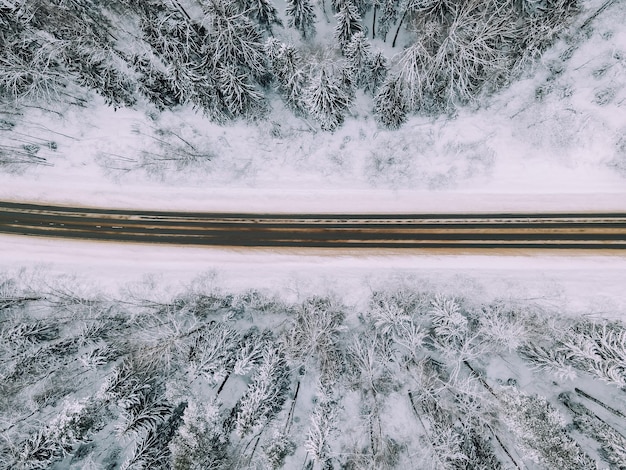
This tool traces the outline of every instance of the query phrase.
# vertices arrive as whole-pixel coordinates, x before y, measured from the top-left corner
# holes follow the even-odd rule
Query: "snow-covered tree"
[[[194,337],[193,341],[187,351],[187,357],[189,361],[188,371],[195,377],[202,375],[213,385],[217,384],[229,374],[233,365],[233,352],[237,347],[239,343],[239,333],[235,330],[226,326],[222,323],[212,325]]]
[[[261,117],[264,106],[264,99],[262,93],[255,89],[248,75],[232,65],[219,67],[218,79],[228,113],[235,117]]]
[[[374,55],[370,64],[370,81],[366,84],[365,89],[371,91],[373,95],[384,82],[387,76],[389,68],[387,59],[381,51],[377,51]]]
[[[405,94],[410,111],[416,111],[423,108],[428,108],[428,99],[433,88],[434,84],[430,72],[432,68],[430,56],[421,43],[417,42],[404,50],[401,55],[398,66],[399,68],[399,74],[404,84],[405,90]]]
[[[237,411],[235,423],[235,429],[238,435],[242,437],[251,432],[254,428],[265,425],[282,409],[289,383],[289,374],[287,364],[283,353],[272,343],[267,343],[262,355],[262,360],[257,372],[246,392],[237,405]]]
[[[354,85],[358,88],[370,88],[372,80],[372,67],[374,58],[371,50],[371,46],[368,41],[363,32],[357,32],[352,38],[345,48],[344,53],[350,69],[353,75]]]
[[[403,80],[398,76],[393,76],[387,78],[380,88],[374,99],[374,110],[377,120],[386,127],[390,129],[397,129],[406,121],[408,109],[407,101],[404,92]]]
[[[119,59],[110,52],[106,53],[99,50],[78,45],[67,49],[67,61],[69,70],[78,75],[78,84],[96,90],[105,100],[109,105],[118,106],[122,105],[131,106],[136,103],[136,90],[135,83],[122,70],[124,66],[120,63]]]
[[[284,100],[292,109],[298,113],[305,114],[304,97],[304,91],[307,78],[305,73],[303,61],[297,48],[290,44],[285,44],[273,38],[266,43],[266,49],[270,64],[270,68],[278,84],[278,88]]]
[[[315,297],[305,301],[297,310],[291,326],[286,335],[287,351],[292,361],[299,365],[307,365],[312,358],[318,362],[323,377],[332,377],[337,371],[337,364],[333,361],[339,351],[341,334],[345,329],[343,325],[345,315],[340,305],[336,305],[331,299]]]
[[[337,41],[343,51],[355,34],[363,31],[361,23],[361,18],[355,5],[349,0],[341,4],[341,8],[335,16],[337,23],[334,34]]]
[[[37,469],[49,468],[68,454],[80,443],[88,441],[92,434],[96,433],[104,427],[104,421],[102,415],[102,404],[99,399],[89,398],[78,402],[70,402],[66,403],[63,410],[47,425],[31,435],[12,450],[9,455],[4,455],[3,468],[28,468]]]
[[[271,29],[272,25],[277,25],[282,26],[282,22],[279,17],[277,9],[270,0],[250,0],[248,7],[248,13],[250,17],[257,21],[260,26],[271,33]]]
[[[562,468],[586,470],[596,468],[594,462],[568,434],[565,427],[566,422],[562,415],[543,397],[536,395],[527,395],[511,387],[501,389],[499,395],[503,407],[500,416],[517,438],[519,444],[524,450],[524,455],[529,459],[548,468]]]
[[[315,35],[315,25],[316,17],[313,6],[310,0],[287,0],[286,13],[288,17],[288,26],[296,28],[301,34],[304,39],[310,38]]]
[[[331,390],[321,386],[318,391],[317,401],[310,418],[310,424],[305,443],[305,447],[313,459],[320,467],[325,468],[324,465],[329,459],[329,454],[331,450],[331,440],[333,432],[336,430],[337,410],[337,402]]]
[[[272,436],[271,440],[265,445],[263,447],[264,454],[272,470],[278,470],[283,468],[286,457],[293,454],[296,449],[296,444],[290,439],[288,435],[278,431],[275,431]]]
[[[262,355],[265,347],[266,347],[265,341],[268,336],[260,335],[253,331],[246,333],[241,340],[239,345],[235,353],[235,360],[233,369],[233,373],[237,375],[246,375],[252,372],[258,365],[262,359]]]
[[[558,348],[553,345],[546,347],[529,342],[519,347],[518,351],[522,357],[530,361],[536,369],[550,372],[562,379],[572,379],[576,377],[576,372],[572,365],[568,360],[567,356]]]
[[[261,34],[250,18],[239,12],[233,3],[224,1],[211,2],[208,12],[208,25],[209,33],[206,41],[210,48],[207,52],[211,55],[204,58],[211,61],[215,67],[235,66],[247,71],[257,80],[265,76],[267,72],[267,64],[264,47],[264,42]]]
[[[347,111],[350,105],[350,95],[346,91],[340,80],[329,72],[326,67],[322,67],[317,76],[313,78],[311,84],[306,92],[306,103],[309,111],[316,119],[320,124],[323,130],[333,131],[343,123]]]
[[[579,370],[597,377],[606,382],[622,387],[626,386],[626,328],[617,323],[603,323],[581,322],[570,329],[560,332],[557,342],[552,338],[547,338],[546,345],[540,345],[528,342],[520,347],[520,352],[523,357],[529,360],[538,368],[550,371],[562,377],[571,378],[576,376],[575,370]]]
[[[626,439],[617,431],[594,413],[584,405],[573,400],[569,395],[564,393],[559,396],[560,401],[574,414],[573,424],[576,429],[599,442],[600,451],[600,455],[607,461],[616,468],[622,468],[626,459]]]
[[[626,327],[618,322],[607,322],[601,323],[581,322],[570,331],[560,346],[560,352],[565,355],[574,366],[601,379],[606,382],[622,387],[626,387]]]
[[[374,2],[374,0],[350,0],[348,1],[352,1],[356,8],[360,17],[363,18],[367,12],[371,9],[372,9]]]
[[[177,470],[198,470],[227,468],[229,464],[229,436],[224,427],[225,417],[220,409],[220,404],[216,399],[205,403],[190,401],[184,412],[182,425],[179,427],[176,435],[169,445],[172,467]]]
[[[164,110],[177,105],[180,103],[172,86],[170,78],[165,70],[161,70],[148,58],[144,56],[135,56],[132,62],[133,67],[138,74],[138,82],[141,93],[160,110]]]
[[[121,411],[122,419],[118,425],[117,430],[120,435],[137,435],[152,428],[156,428],[157,425],[169,417],[172,411],[172,407],[163,397],[164,392],[163,387],[156,387],[153,385],[149,385],[142,388],[137,395],[129,399],[124,399],[119,401],[118,405]]]

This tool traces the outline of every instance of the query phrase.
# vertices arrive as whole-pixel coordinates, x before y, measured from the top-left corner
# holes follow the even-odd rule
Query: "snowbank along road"
[[[57,237],[126,242],[242,247],[415,248],[541,248],[564,249],[626,249],[626,213],[574,213],[404,214],[270,214],[170,212],[68,207],[7,202],[0,202],[0,233],[34,236]]]

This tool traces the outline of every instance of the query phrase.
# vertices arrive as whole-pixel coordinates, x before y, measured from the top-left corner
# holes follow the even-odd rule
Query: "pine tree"
[[[389,70],[387,59],[381,51],[378,51],[374,56],[371,62],[370,67],[370,81],[366,84],[365,89],[370,91],[374,94],[378,89],[382,85],[386,78]]]
[[[350,98],[343,88],[341,83],[326,70],[323,66],[320,72],[313,80],[307,92],[307,97],[306,102],[311,113],[321,125],[322,129],[333,131],[344,122],[344,115],[348,108],[350,103]]]
[[[296,447],[295,443],[289,439],[289,436],[276,430],[271,439],[263,448],[265,456],[272,470],[277,470],[283,468],[285,459],[288,455],[292,455],[295,453]]]
[[[282,26],[282,22],[278,15],[278,11],[270,0],[251,0],[248,9],[249,7],[248,13],[250,17],[256,20],[260,26],[271,33],[271,28],[273,24]]]
[[[138,79],[140,91],[144,95],[161,111],[180,104],[167,73],[157,68],[147,57],[135,56],[132,63],[133,67],[138,74]]]
[[[220,67],[218,72],[219,82],[226,108],[231,115],[235,117],[260,117],[264,108],[264,104],[263,95],[255,89],[249,77],[246,73],[242,72],[232,65],[228,66]]]
[[[227,2],[213,2],[209,11],[209,32],[206,43],[210,44],[209,57],[215,68],[233,65],[243,70],[250,72],[251,76],[258,80],[267,74],[267,63],[262,36],[250,18],[238,12],[234,4]]]
[[[322,385],[318,392],[317,402],[310,418],[310,426],[307,433],[305,444],[305,448],[315,462],[322,468],[329,468],[324,465],[328,462],[331,448],[331,438],[333,433],[336,429],[337,411],[337,401],[333,396],[333,392],[329,388]]]
[[[345,48],[345,56],[354,78],[354,83],[357,88],[364,88],[368,89],[371,85],[373,66],[372,68],[374,58],[371,51],[371,47],[363,32],[357,32],[352,38]]]
[[[207,469],[228,468],[229,457],[228,448],[230,443],[228,434],[224,428],[224,417],[218,401],[214,400],[208,403],[202,403],[190,402],[184,412],[183,423],[178,429],[177,434],[169,445],[172,458],[172,466],[175,470],[190,469],[198,470]]]
[[[350,2],[353,0],[331,0],[331,6],[332,12],[336,14],[337,13],[342,10],[345,4]]]
[[[262,361],[252,382],[239,402],[235,425],[235,429],[238,435],[242,437],[246,435],[256,427],[265,425],[281,410],[286,398],[286,394],[289,383],[289,374],[287,364],[283,354],[271,342],[267,344],[262,356]]]
[[[270,39],[266,45],[267,54],[269,59],[271,71],[275,78],[278,84],[278,88],[284,100],[295,112],[305,114],[304,97],[304,91],[307,78],[303,68],[303,62],[296,47],[290,44],[286,44],[274,39]]]
[[[377,32],[383,39],[383,41],[386,41],[386,37],[393,24],[396,22],[398,16],[399,4],[400,4],[399,0],[381,0],[381,7],[380,5],[381,12],[379,16]]]
[[[136,103],[136,85],[121,69],[121,65],[113,54],[77,45],[76,47],[67,50],[67,59],[68,69],[78,75],[78,83],[88,88],[94,89],[104,98],[106,103],[116,107],[122,105],[131,106]]]
[[[572,400],[568,394],[564,393],[559,396],[560,401],[574,414],[573,425],[581,432],[595,439],[600,445],[600,455],[612,465],[616,468],[622,469],[626,467],[626,439],[610,425],[581,403]]]
[[[374,0],[350,0],[348,1],[352,1],[354,5],[357,9],[357,11],[360,17],[363,18],[366,14],[372,8],[374,4]]]
[[[344,50],[352,38],[354,34],[364,31],[361,24],[361,18],[355,5],[351,1],[347,1],[342,4],[340,11],[335,16],[337,23],[335,30],[335,38],[338,42],[342,50]]]
[[[288,15],[288,26],[293,27],[300,31],[303,39],[312,38],[315,34],[315,24],[316,16],[310,0],[287,0],[286,14]]]
[[[377,120],[386,127],[390,129],[397,129],[406,121],[408,108],[405,96],[403,90],[403,83],[400,77],[395,76],[387,78],[374,98],[374,110]]]
[[[583,452],[579,445],[567,434],[564,418],[545,398],[537,395],[527,395],[512,388],[505,388],[499,395],[501,399],[503,408],[500,414],[509,428],[516,436],[520,445],[525,451],[527,458],[548,468],[561,468],[586,470],[595,467],[593,460]]]

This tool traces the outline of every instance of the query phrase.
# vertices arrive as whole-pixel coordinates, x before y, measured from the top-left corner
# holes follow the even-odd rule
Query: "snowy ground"
[[[179,289],[203,273],[215,273],[226,288],[241,291],[252,288],[280,289],[284,293],[298,291],[301,297],[330,289],[357,303],[370,281],[376,283],[406,277],[419,279],[426,284],[436,284],[438,289],[450,292],[480,290],[485,300],[504,295],[518,296],[523,291],[525,298],[543,298],[575,313],[601,314],[626,320],[626,296],[622,293],[626,281],[626,264],[622,256],[606,255],[528,252],[493,255],[488,252],[450,253],[437,253],[412,250],[319,250],[221,249],[84,242],[9,236],[2,236],[3,255],[0,261],[0,269],[10,272],[29,266],[57,275],[71,275],[114,294],[126,283],[136,283],[147,275]]]

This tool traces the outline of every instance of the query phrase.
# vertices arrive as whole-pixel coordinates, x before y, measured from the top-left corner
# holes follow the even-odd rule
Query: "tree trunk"
[[[174,0],[174,2],[178,8],[184,15],[187,19],[187,20],[191,20],[191,18],[190,16],[185,9],[179,2],[178,0]]]
[[[467,360],[464,360],[463,363],[471,372],[473,376],[477,378],[481,383],[489,392],[492,395],[496,398],[498,398],[493,389],[486,382],[475,370],[469,363]]]
[[[293,414],[294,412],[300,386],[300,381],[298,381],[296,387],[296,388],[290,409],[285,426],[285,433],[288,433],[290,429],[293,419]]]
[[[520,467],[512,456],[507,447],[503,444],[498,435],[494,432],[492,428],[488,425],[487,427],[491,433],[493,435],[500,446],[509,458],[516,468],[520,469]]]
[[[622,418],[626,418],[626,415],[620,411],[611,407],[603,402],[581,390],[575,387],[575,392],[579,395],[599,405],[617,416]]]
[[[377,7],[375,4],[373,13],[372,30],[372,39],[375,39],[376,18],[377,14]]]
[[[392,47],[395,47],[399,32],[405,18],[407,14],[408,10],[405,10],[398,25],[392,44]]]
[[[222,382],[218,390],[216,395],[219,395],[222,391],[230,375],[230,371],[225,377]]]

